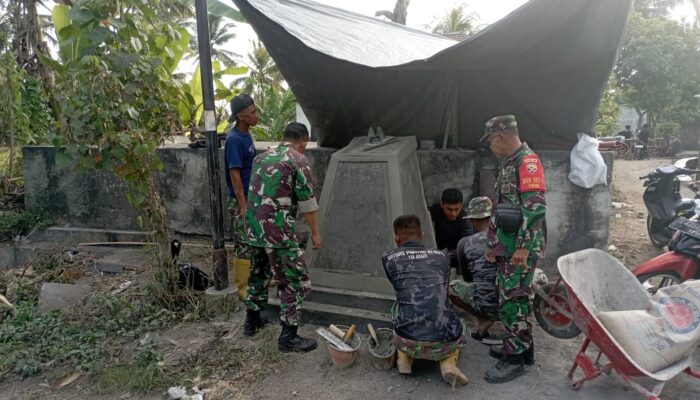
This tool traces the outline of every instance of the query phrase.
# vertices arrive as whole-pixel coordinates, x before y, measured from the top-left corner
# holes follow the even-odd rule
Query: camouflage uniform
[[[488,262],[485,257],[488,241],[487,232],[479,232],[461,240],[457,250],[465,255],[465,264],[462,270],[463,280],[454,280],[450,282],[450,298],[456,306],[461,306],[460,302],[466,303],[471,309],[485,318],[493,320],[498,319],[499,297],[497,292],[496,277],[498,269],[497,264]]]
[[[385,252],[382,258],[384,270],[396,293],[396,302],[392,310],[395,331],[397,336],[395,343],[398,350],[414,358],[423,358],[439,361],[447,357],[464,344],[463,335],[466,331],[462,323],[452,309],[448,297],[448,292],[450,269],[449,260],[443,252],[432,249],[426,249],[421,243],[409,242],[398,248]]]
[[[306,157],[287,144],[282,142],[279,146],[257,156],[254,163],[248,200],[247,226],[248,242],[251,247],[251,269],[246,306],[248,310],[255,311],[267,304],[267,290],[269,281],[273,274],[278,284],[282,323],[292,326],[298,325],[304,298],[312,290],[308,272],[295,230],[297,212],[308,213],[318,209],[314,194],[310,169]]]
[[[497,278],[500,300],[499,315],[507,330],[507,336],[504,340],[503,354],[507,356],[522,353],[532,346],[531,323],[527,320],[531,312],[530,297],[532,293],[531,284],[534,270],[545,249],[546,239],[545,215],[546,211],[544,172],[538,156],[524,142],[521,147],[503,161],[496,181],[495,194],[496,204],[508,203],[521,205],[523,220],[517,233],[509,233],[497,226],[494,212],[489,223],[488,240],[489,251],[495,256],[499,268]],[[528,249],[529,253],[526,267],[513,265],[510,259],[518,248]],[[512,116],[512,124],[516,120]]]

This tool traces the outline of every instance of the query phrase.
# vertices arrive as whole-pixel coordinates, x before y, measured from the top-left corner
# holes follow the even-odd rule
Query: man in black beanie
[[[257,109],[253,99],[248,94],[242,93],[234,97],[230,102],[231,112],[229,122],[234,124],[225,143],[225,150],[226,180],[229,198],[228,208],[232,218],[232,234],[236,249],[236,259],[249,259],[250,253],[248,246],[244,243],[246,235],[244,220],[248,207],[246,201],[253,163],[256,154],[254,142],[249,131],[250,127],[255,126],[258,121]]]

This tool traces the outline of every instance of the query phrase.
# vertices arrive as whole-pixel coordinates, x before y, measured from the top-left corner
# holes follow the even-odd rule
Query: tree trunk
[[[692,2],[696,11],[696,22],[699,27],[700,27],[700,0],[692,0]]]
[[[146,203],[143,210],[146,217],[149,221],[151,229],[153,229],[153,238],[156,249],[157,265],[158,266],[157,277],[164,290],[164,294],[174,294],[177,286],[177,280],[176,267],[173,262],[171,254],[170,239],[166,216],[166,211],[161,199],[156,190],[155,185],[155,179],[151,177],[148,184],[149,192],[146,197]]]
[[[40,78],[43,88],[49,99],[49,105],[51,109],[53,118],[57,121],[59,118],[59,109],[53,88],[54,88],[54,77],[52,71],[46,66],[41,63],[37,55],[40,54],[47,57],[51,57],[47,43],[43,40],[43,36],[37,10],[37,0],[30,0],[27,5],[27,17],[26,24],[28,40],[28,46],[31,46],[32,53],[31,58],[27,61],[31,64],[36,75]]]

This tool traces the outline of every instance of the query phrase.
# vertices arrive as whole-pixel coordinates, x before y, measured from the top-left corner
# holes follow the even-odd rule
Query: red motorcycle
[[[690,219],[678,218],[668,226],[675,231],[669,245],[669,251],[645,262],[636,267],[633,272],[648,291],[653,294],[662,287],[674,285],[690,279],[700,279],[700,221],[698,215],[700,210],[696,210],[696,216]],[[535,295],[533,302],[533,312],[539,324],[548,334],[561,339],[570,339],[579,335],[580,331],[574,322],[566,290],[559,277],[556,281],[541,285],[535,284],[533,288]]]

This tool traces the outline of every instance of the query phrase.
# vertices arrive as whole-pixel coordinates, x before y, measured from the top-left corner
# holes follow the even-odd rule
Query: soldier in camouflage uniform
[[[546,211],[545,194],[545,175],[539,158],[519,137],[516,119],[511,114],[492,118],[486,122],[486,131],[482,140],[488,141],[492,153],[502,161],[495,189],[495,199],[496,207],[489,223],[487,259],[498,264],[499,269],[497,278],[500,297],[499,315],[507,331],[502,348],[491,348],[490,355],[500,357],[500,362],[485,373],[485,379],[492,383],[507,382],[526,372],[526,365],[534,365],[534,350],[529,317],[531,310],[530,298],[532,294],[531,284],[534,270],[545,249],[546,235],[545,215]]]
[[[485,259],[485,253],[487,249],[489,220],[492,213],[492,201],[487,197],[478,197],[471,200],[468,205],[466,214],[477,233],[461,239],[457,247],[458,262],[463,279],[450,281],[450,299],[455,306],[465,310],[476,317],[478,323],[477,330],[471,333],[471,337],[478,342],[489,345],[501,344],[502,340],[489,334],[488,330],[498,318],[499,298],[496,280],[498,265]]]
[[[311,286],[307,269],[295,230],[298,211],[302,213],[309,224],[314,248],[320,248],[321,242],[316,220],[318,206],[314,194],[310,169],[307,159],[303,154],[309,138],[308,129],[302,124],[294,122],[286,127],[282,143],[255,158],[248,200],[249,209],[247,214],[248,240],[251,247],[251,272],[248,283],[247,310],[244,334],[254,334],[263,324],[260,315],[260,309],[268,303],[268,285],[272,275],[276,279],[280,300],[282,332],[278,340],[278,349],[285,352],[294,351],[308,352],[316,348],[316,341],[298,336],[297,332],[304,297],[310,292]]]
[[[449,259],[444,252],[427,248],[419,242],[423,236],[419,219],[414,214],[397,217],[393,224],[397,248],[383,253],[382,260],[384,270],[396,293],[396,302],[392,310],[392,314],[396,336],[395,345],[398,351],[397,365],[400,373],[411,374],[412,361],[416,358],[439,361],[443,378],[454,386],[469,383],[466,377],[457,367],[459,351],[464,344],[464,333],[466,329],[451,307],[448,297],[449,276],[451,271]]]

